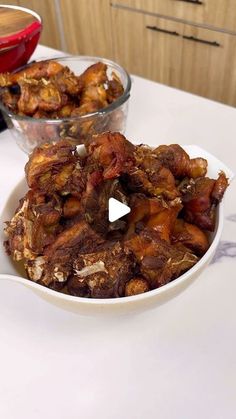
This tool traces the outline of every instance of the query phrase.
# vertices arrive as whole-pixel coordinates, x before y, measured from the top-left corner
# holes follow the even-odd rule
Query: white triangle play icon
[[[110,222],[113,222],[119,219],[130,212],[132,210],[128,206],[113,198],[109,198],[108,207],[108,217]]]

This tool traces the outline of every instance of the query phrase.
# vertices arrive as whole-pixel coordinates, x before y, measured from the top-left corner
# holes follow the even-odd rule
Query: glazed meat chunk
[[[124,250],[119,242],[111,243],[113,242],[104,244],[103,248],[93,253],[88,253],[80,255],[74,262],[73,268],[75,273],[68,283],[68,289],[75,295],[80,295],[80,289],[84,290],[87,289],[87,294],[93,298],[107,298],[124,296],[126,282],[131,278],[134,267],[134,261],[130,252]]]
[[[53,145],[45,144],[40,147],[35,148],[25,168],[27,182],[30,188],[42,190],[47,193],[56,191],[62,195],[64,194],[73,193],[79,196],[84,188],[83,176],[81,166],[83,161],[75,154],[76,147],[71,145],[70,143],[64,140]]]
[[[219,175],[217,180],[211,179],[207,177],[202,177],[194,179],[185,180],[182,185],[180,183],[180,190],[182,195],[182,199],[184,207],[184,217],[187,222],[195,224],[202,229],[212,231],[214,231],[215,223],[216,207],[221,200],[228,185],[228,181],[224,173],[222,171]]]

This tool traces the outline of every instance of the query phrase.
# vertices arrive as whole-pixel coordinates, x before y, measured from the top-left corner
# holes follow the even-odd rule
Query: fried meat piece
[[[27,66],[22,70],[15,73],[4,73],[0,74],[0,87],[13,86],[11,85],[18,84],[21,80],[30,79],[34,79],[38,80],[42,78],[48,78],[52,76],[55,76],[58,72],[62,71],[63,67],[60,63],[50,60],[45,61],[37,62],[31,64]]]
[[[86,69],[80,77],[80,79],[84,89],[88,87],[89,86],[98,86],[104,84],[107,80],[107,65],[101,62],[97,62]]]
[[[151,148],[142,145],[135,147],[135,164],[131,168],[127,176],[126,175],[126,180],[128,183],[128,187],[131,191],[144,193],[150,196],[162,196],[167,199],[174,199],[180,195],[176,187],[175,183],[175,179],[173,175],[169,169],[164,167],[161,163],[157,157],[153,152]]]
[[[180,178],[187,177],[195,178],[205,176],[207,171],[207,161],[202,158],[197,158],[191,159],[185,151],[180,145],[176,144],[172,144],[170,145],[162,145],[153,150],[153,152],[158,158],[161,162],[163,166],[169,169],[176,178]]]
[[[192,267],[198,261],[198,257],[195,255],[188,249],[182,245],[172,245],[160,238],[159,234],[155,231],[147,228],[142,230],[139,234],[135,234],[129,239],[125,241],[125,248],[131,251],[134,255],[139,265],[141,274],[148,282],[152,290],[153,289],[166,284],[176,278],[184,272]]]
[[[49,112],[56,111],[60,109],[67,101],[67,97],[60,92],[55,84],[49,81],[35,81],[33,80],[29,82],[24,80],[18,82],[21,90],[20,98],[18,102],[18,109],[20,113],[27,115],[32,115],[38,110]]]
[[[205,232],[195,225],[188,223],[181,219],[177,219],[175,223],[173,231],[171,237],[171,243],[181,243],[185,246],[193,251],[196,255],[201,256],[206,252],[209,246],[209,241],[207,236]]]
[[[99,62],[88,67],[85,71],[80,77],[80,81],[82,88],[80,99],[80,107],[87,104],[91,102],[96,105],[96,110],[107,107],[108,103],[107,100],[107,94],[105,88],[105,84],[108,80],[107,75],[107,66],[103,63]]]
[[[81,288],[89,290],[89,295],[93,298],[107,298],[124,296],[126,283],[132,276],[134,265],[134,261],[129,251],[124,251],[119,242],[112,243],[107,242],[101,249],[93,253],[87,253],[79,256],[74,262],[74,274],[71,281],[68,281],[68,289],[75,295],[80,295]],[[75,286],[77,282],[78,287]]]
[[[40,147],[35,148],[28,162],[25,167],[26,177],[29,187],[43,191],[46,193],[51,193],[56,191],[61,195],[65,195],[71,193],[80,196],[84,188],[84,182],[81,165],[82,163],[80,157],[75,154],[76,148],[64,139],[63,141],[58,142],[54,145],[50,144],[45,144]]]
[[[14,260],[21,260],[24,258],[33,258],[37,255],[43,253],[45,247],[54,241],[57,234],[61,231],[61,227],[59,223],[62,211],[61,202],[59,197],[55,195],[47,196],[39,192],[33,192],[31,189],[26,195],[23,200],[21,200],[20,205],[11,221],[7,223],[5,230],[7,237],[5,244],[9,254],[11,254]]]
[[[70,194],[66,199],[63,206],[63,216],[66,218],[72,218],[80,214],[81,212],[81,200],[78,198],[74,196],[70,196]]]
[[[207,177],[200,177],[200,178],[187,180],[182,183],[179,188],[181,192],[184,209],[184,219],[191,224],[196,224],[200,228],[204,230],[214,231],[215,225],[216,207],[221,200],[228,185],[228,181],[224,173],[221,172],[216,181]]]
[[[97,247],[99,243],[100,244],[104,242],[104,239],[93,230],[87,222],[83,220],[79,220],[69,227],[65,229],[57,236],[52,244],[45,249],[45,255],[49,258],[62,257],[66,252],[70,255],[91,251]]]
[[[91,156],[93,161],[96,161],[103,170],[103,179],[110,179],[118,177],[120,174],[128,172],[134,163],[134,156],[135,146],[126,139],[122,134],[118,133],[105,132],[101,134],[93,136],[91,141],[87,145],[88,154]]]
[[[109,222],[108,215],[108,208],[109,198],[113,197],[114,198],[127,205],[128,205],[128,199],[125,194],[118,179],[110,179],[104,181],[102,177],[100,172],[94,172],[88,176],[87,181],[86,190],[83,194],[81,200],[81,208],[85,218],[91,226],[101,233],[105,234],[109,232],[114,226],[114,225]]]
[[[211,194],[211,197],[214,204],[218,204],[222,199],[227,188],[229,184],[229,182],[224,172],[221,171],[218,176],[218,177],[215,181],[214,187]]]
[[[127,217],[128,225],[128,230],[126,234],[126,238],[135,232],[136,225],[142,221],[145,223],[150,217],[161,212],[165,207],[165,203],[161,199],[155,198],[149,198],[142,194],[132,194],[130,198],[129,203],[131,210]]]
[[[104,86],[102,85],[97,86],[91,85],[84,89],[81,95],[79,109],[86,105],[88,106],[88,104],[93,103],[91,104],[96,104],[96,110],[98,110],[104,108],[108,106],[107,98],[107,94]],[[90,111],[91,112],[86,112],[88,113],[92,112]]]
[[[32,257],[28,260],[26,260],[25,265],[29,278],[42,284],[53,288],[58,283],[65,283],[70,275],[73,273],[73,263],[78,254],[82,254],[93,251],[100,245],[104,243],[104,239],[100,236],[84,221],[82,220],[76,222],[71,226],[62,230],[59,234],[55,235],[54,240],[47,246],[39,257]]]
[[[69,95],[73,97],[78,97],[78,96],[81,92],[83,87],[82,83],[79,77],[74,74],[68,67],[63,67],[61,71],[57,72],[51,79],[53,82],[57,87],[61,93],[64,93]]]
[[[161,198],[149,198],[142,194],[132,194],[130,201],[131,212],[128,216],[128,231],[126,235],[126,238],[130,236],[136,229],[140,230],[142,228],[149,227],[157,231],[162,239],[168,241],[170,240],[170,235],[172,232],[177,216],[182,208],[181,202],[177,197],[175,200],[166,202]]]
[[[158,232],[160,238],[165,241],[170,242],[170,237],[174,228],[175,223],[179,212],[181,208],[181,206],[176,206],[174,207],[166,208],[162,211],[157,214],[151,216],[147,222],[146,225],[147,227],[152,229]]]
[[[7,239],[4,243],[5,248],[8,254],[12,256],[13,260],[19,261],[25,258],[30,258],[35,256],[30,248],[31,233],[32,223],[29,223],[27,219],[28,201],[25,197],[20,202],[20,204],[14,215],[10,221],[6,223],[5,232]]]
[[[130,296],[140,294],[146,292],[150,290],[150,287],[148,281],[144,278],[140,276],[141,277],[135,277],[126,283],[125,288],[125,296]]]
[[[14,93],[8,89],[4,89],[1,93],[1,99],[3,103],[9,110],[13,112],[17,112],[18,108],[18,102],[20,98],[20,92]]]
[[[122,84],[119,78],[116,73],[113,72],[112,75],[112,79],[107,81],[107,89],[106,91],[108,104],[113,102],[117,99],[124,93],[124,89]]]

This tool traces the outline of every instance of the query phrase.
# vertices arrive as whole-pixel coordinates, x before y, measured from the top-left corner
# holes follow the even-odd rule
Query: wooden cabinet
[[[32,0],[12,0],[11,3],[35,9],[43,18],[43,32],[40,42],[46,45],[63,50],[68,53],[101,56],[113,59],[124,66],[129,72],[178,88],[219,101],[236,106],[236,0],[98,0]]]
[[[104,57],[108,58],[112,58],[112,33],[110,15],[110,5],[108,0],[60,0],[61,15],[63,23],[66,46],[67,51],[74,54],[92,55]]]
[[[113,40],[114,56],[115,60],[120,63],[132,73],[152,79],[173,86],[178,86],[180,78],[182,50],[183,44],[180,34],[184,29],[184,25],[170,21],[131,11],[114,9],[112,13]]]
[[[58,24],[58,12],[54,3],[54,1],[50,0],[45,0],[41,1],[35,0],[19,0],[18,2],[20,6],[23,6],[34,10],[39,13],[43,20],[43,29],[42,34],[40,40],[41,43],[61,50],[62,44],[61,37],[60,28]]]
[[[232,105],[236,105],[236,58],[235,54],[236,48],[236,37],[228,34],[190,26],[191,25],[184,25],[183,43],[181,65],[181,77],[179,81],[179,87],[184,90],[203,96],[222,102],[224,102]]]
[[[156,14],[160,14],[167,17],[178,19],[201,25],[205,25],[236,32],[236,4],[235,0],[112,0],[112,7],[122,7]]]
[[[236,47],[236,36],[221,32],[186,24],[163,18],[154,17],[148,14],[126,9],[112,8],[113,45],[115,59],[127,68],[131,72],[190,92],[233,105],[236,105],[236,59],[235,55]]]

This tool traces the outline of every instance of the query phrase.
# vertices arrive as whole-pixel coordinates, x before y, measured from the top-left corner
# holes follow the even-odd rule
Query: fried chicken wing
[[[103,170],[103,179],[110,179],[118,177],[120,174],[128,172],[133,165],[134,161],[134,155],[133,155],[135,148],[123,135],[119,133],[114,133],[106,132],[99,135],[95,135],[92,139],[87,146],[88,154],[92,155],[92,159],[96,161],[100,166]]]
[[[34,253],[25,263],[25,267],[30,279],[55,289],[60,284],[64,284],[73,273],[73,263],[78,254],[82,254],[89,251],[93,251],[105,241],[84,221],[81,220],[74,223],[72,226],[65,228],[56,234],[54,234],[54,240],[44,248],[43,255],[42,253],[37,257]]]
[[[194,180],[193,179],[187,180],[180,186],[184,208],[184,217],[187,222],[194,224],[204,230],[214,231],[215,225],[215,221],[216,207],[222,198],[224,191],[228,185],[228,181],[224,173],[221,172],[217,180],[215,180],[205,177],[201,177]]]
[[[125,247],[133,253],[139,263],[140,271],[142,275],[148,282],[152,290],[153,289],[163,285],[171,281],[190,268],[198,261],[198,257],[191,252],[191,251],[182,245],[171,245],[166,241],[161,239],[158,233],[152,229],[147,228],[142,230],[139,234],[135,234],[130,239],[125,241]]]
[[[27,182],[30,188],[38,189],[47,192],[52,192],[57,191],[61,194],[66,194],[71,193],[76,195],[80,195],[84,188],[84,183],[81,165],[80,166],[81,161],[79,157],[75,155],[76,148],[68,142],[64,140],[53,145],[46,144],[34,149],[29,161],[26,165],[25,169]]]
[[[55,75],[63,70],[64,66],[55,61],[49,60],[45,61],[37,62],[31,64],[27,66],[22,70],[15,73],[4,73],[0,74],[0,87],[4,87],[11,86],[18,83],[23,80],[28,79],[34,79],[38,80],[42,78],[48,78]]]
[[[85,90],[88,86],[98,86],[104,84],[107,80],[107,65],[101,62],[97,62],[86,69],[80,77],[81,82]]]
[[[227,188],[229,184],[229,182],[224,172],[221,171],[219,174],[218,178],[215,181],[214,187],[212,191],[211,196],[212,199],[214,204],[218,204],[222,199]]]
[[[108,104],[113,102],[117,99],[124,93],[124,89],[122,84],[119,78],[116,73],[113,72],[112,75],[112,79],[107,81],[107,88],[106,92]]]
[[[195,225],[187,223],[182,219],[177,219],[175,223],[173,231],[171,237],[171,243],[181,243],[195,253],[196,255],[201,256],[206,252],[209,246],[209,240],[205,232]]]
[[[168,146],[166,145],[162,145],[156,148],[153,152],[158,158],[160,160],[164,167],[168,168],[176,178],[182,178],[186,176],[188,177],[195,178],[205,176],[207,171],[207,161],[202,158],[197,158],[191,159],[182,147],[177,144],[172,144]]]
[[[58,88],[61,93],[65,93],[73,97],[79,98],[78,97],[78,96],[82,91],[83,85],[80,79],[81,78],[77,76],[67,67],[63,67],[62,69],[51,77],[51,79],[53,82]]]
[[[147,227],[157,231],[161,239],[170,242],[170,237],[172,233],[176,220],[178,214],[181,208],[181,206],[175,206],[177,207],[173,207],[164,209],[159,213],[151,216],[147,222],[146,225]]]
[[[82,92],[80,100],[80,107],[86,104],[91,103],[96,104],[97,109],[96,110],[104,108],[108,106],[107,95],[104,85],[100,85],[96,86],[92,85],[90,86],[89,86],[85,89]]]
[[[18,102],[20,98],[20,91],[14,93],[8,89],[4,89],[3,93],[2,91],[1,99],[3,103],[9,110],[13,112],[17,112],[18,108]]]
[[[130,214],[127,216],[129,227],[128,231],[128,235],[134,232],[136,224],[141,221],[149,219],[152,216],[161,212],[165,207],[165,203],[161,199],[155,198],[148,198],[143,194],[132,194],[130,198],[129,203],[131,210]]]
[[[135,151],[135,163],[129,172],[127,176],[128,187],[133,191],[138,192],[142,192],[148,195],[153,196],[163,196],[168,199],[174,199],[180,195],[176,187],[175,183],[175,179],[170,170],[166,168],[161,164],[159,160],[150,148],[145,146],[136,146]]]
[[[144,195],[140,194],[132,194],[130,201],[131,212],[128,216],[128,223],[129,227],[127,232],[126,237],[128,237],[138,229],[148,227],[152,228],[156,231],[158,231],[161,238],[167,241],[171,240],[170,239],[170,235],[173,229],[174,224],[178,214],[182,208],[181,202],[178,198],[172,201],[167,201],[167,202],[160,198],[148,198]]]
[[[59,110],[66,101],[67,100],[53,83],[49,82],[46,83],[37,81],[29,83],[23,80],[18,82],[21,89],[21,93],[18,102],[18,108],[21,113],[27,115],[32,115],[38,110],[49,112]]]
[[[12,220],[7,224],[6,231],[8,239],[5,245],[9,253],[13,256],[15,260],[21,260],[25,258],[33,259],[39,254],[42,254],[46,246],[53,242],[55,240],[55,236],[61,231],[61,227],[59,223],[62,211],[61,202],[60,198],[56,195],[46,196],[40,192],[34,192],[30,190],[22,201]]]

